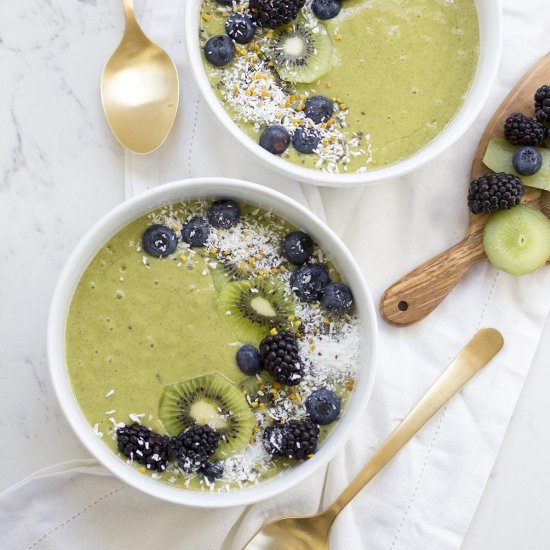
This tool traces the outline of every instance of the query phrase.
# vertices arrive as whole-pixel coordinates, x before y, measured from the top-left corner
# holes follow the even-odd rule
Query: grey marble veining
[[[123,152],[110,133],[102,113],[99,94],[99,78],[103,64],[119,42],[123,19],[119,0],[0,0],[0,213],[0,434],[16,451],[16,460],[0,469],[0,491],[38,469],[57,462],[89,455],[71,431],[56,401],[47,372],[45,333],[50,299],[61,268],[79,239],[97,219],[123,199]],[[463,550],[536,548],[549,539],[543,511],[550,505],[548,463],[550,444],[544,438],[550,416],[546,394],[550,377],[546,356],[540,354],[531,374],[485,496]],[[530,1],[505,0],[508,12],[528,14]],[[525,25],[533,23],[526,15]],[[545,334],[550,337],[550,322]]]
[[[17,466],[0,471],[0,490],[40,467],[69,458],[87,455],[72,433],[58,406],[48,377],[45,348],[45,331],[50,298],[61,268],[78,240],[94,222],[122,199],[123,181],[123,153],[109,131],[101,111],[99,80],[103,64],[118,42],[122,21],[121,6],[114,2],[43,0],[21,0],[0,6],[0,65],[3,83],[0,87],[0,211],[0,331],[1,336],[0,385],[4,390],[1,402],[0,432],[18,448]]]

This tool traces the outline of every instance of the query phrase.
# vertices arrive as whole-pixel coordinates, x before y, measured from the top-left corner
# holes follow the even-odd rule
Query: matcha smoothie
[[[271,29],[262,23],[261,10],[272,0],[258,0],[254,3],[242,2],[226,7],[218,0],[203,0],[199,37],[205,53],[204,65],[211,83],[222,104],[238,125],[253,139],[272,152],[304,167],[335,172],[359,172],[393,164],[416,153],[434,139],[449,123],[462,105],[476,71],[479,46],[478,20],[474,0],[344,0],[340,11],[331,19],[321,20],[315,14],[315,1],[307,0],[294,20]],[[255,20],[254,38],[244,44],[235,43],[235,55],[217,59],[216,42],[207,42],[213,37],[225,36],[224,47],[231,49],[226,33],[239,37],[226,22],[235,16],[235,10],[239,16]],[[319,96],[329,99],[331,105],[326,117],[319,114],[319,105],[310,102]],[[289,136],[269,130],[262,141],[262,134],[271,126],[283,127]],[[284,0],[301,6],[301,1]]]
[[[117,233],[101,248],[85,271],[72,298],[66,329],[66,355],[69,377],[77,401],[95,433],[122,459],[147,475],[164,482],[191,489],[224,490],[259,482],[292,466],[299,459],[313,458],[317,442],[321,443],[335,425],[353,387],[359,352],[358,327],[351,294],[323,252],[305,235],[274,214],[258,208],[225,201],[214,203],[195,201],[168,206],[141,217]],[[284,449],[285,429],[294,423],[302,430],[311,445],[307,457]],[[198,449],[189,449],[184,435],[196,431],[205,443]],[[319,417],[319,402],[332,413],[330,418]]]

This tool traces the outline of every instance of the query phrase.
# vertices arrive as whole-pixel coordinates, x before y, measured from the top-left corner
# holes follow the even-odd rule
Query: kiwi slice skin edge
[[[252,279],[250,280],[227,283],[221,290],[218,297],[218,312],[221,318],[227,322],[237,338],[243,343],[248,343],[258,346],[262,339],[266,337],[273,328],[279,330],[291,328],[288,318],[294,314],[294,302],[284,286],[274,279],[266,279],[260,280]]]
[[[320,23],[315,27],[316,33],[304,18],[299,17],[290,28],[284,26],[276,32],[272,40],[272,44],[267,53],[281,79],[295,83],[313,83],[329,71],[332,64],[333,48],[332,42],[325,27]]]
[[[232,282],[245,280],[251,276],[250,272],[244,263],[240,266],[230,263],[223,263],[219,262],[215,268],[210,269],[210,273],[212,277],[214,288],[219,293],[225,284]]]
[[[492,171],[497,173],[502,172],[514,175],[520,177],[524,185],[538,189],[550,191],[550,149],[537,148],[541,154],[543,161],[541,169],[535,174],[531,176],[522,176],[515,171],[512,160],[514,153],[518,148],[503,139],[493,138],[489,141],[482,163]]]
[[[208,424],[220,434],[220,441],[216,451],[212,460],[222,460],[243,449],[249,444],[256,421],[255,417],[248,404],[241,390],[229,380],[220,374],[216,372],[210,374],[198,376],[165,386],[159,404],[159,416],[167,432],[174,436],[194,425]]]
[[[542,267],[550,258],[550,220],[540,211],[525,205],[520,205],[508,210],[501,211],[491,215],[485,227],[483,241],[484,247],[489,260],[495,267],[513,275],[524,275],[535,271]]]

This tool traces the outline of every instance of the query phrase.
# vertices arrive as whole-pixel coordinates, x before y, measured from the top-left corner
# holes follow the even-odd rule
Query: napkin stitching
[[[30,550],[35,547],[55,532],[69,524],[71,522],[79,517],[101,502],[112,496],[117,493],[126,488],[125,486],[121,486],[117,488],[110,491],[94,501],[68,519],[63,522],[44,534],[28,546],[27,550]]]
[[[194,115],[194,119],[190,138],[188,160],[188,169],[189,177],[193,176],[192,175],[192,157],[194,141],[195,136],[198,122],[198,117],[200,106],[200,98],[197,98],[196,103]]]
[[[399,525],[398,526],[393,539],[389,548],[391,550],[394,548],[403,526],[407,518],[419,488],[421,482],[433,448],[434,447],[444,419],[447,411],[447,406],[445,406],[437,424],[435,432],[430,443],[420,472],[418,477],[412,494],[410,498]]]
[[[434,447],[445,417],[449,405],[447,404],[443,409],[433,436],[431,440],[420,472],[413,491],[394,536],[389,549],[390,550],[394,548],[402,528],[407,518],[417,493],[433,448]],[[492,297],[499,278],[500,271],[496,271],[496,272],[483,305],[477,325],[476,330],[477,332],[480,328]]]
[[[493,281],[489,290],[488,295],[483,307],[479,322],[477,326],[477,330],[480,329],[488,307],[488,305],[493,295],[500,273],[501,272],[497,270],[494,277]]]

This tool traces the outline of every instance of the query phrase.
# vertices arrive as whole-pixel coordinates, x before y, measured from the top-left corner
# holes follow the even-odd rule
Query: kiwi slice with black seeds
[[[284,80],[295,83],[312,83],[328,72],[332,64],[333,46],[327,31],[323,24],[317,22],[313,23],[300,16],[290,27],[284,26],[276,31],[266,51],[267,55],[272,62],[280,77]]]
[[[165,386],[159,403],[159,416],[169,434],[174,436],[194,425],[208,425],[220,435],[220,441],[212,460],[222,460],[243,449],[249,444],[256,421],[255,417],[250,408],[242,391],[230,381],[217,372],[188,379],[175,384]]]
[[[264,279],[253,279],[228,283],[221,289],[218,298],[218,311],[221,317],[226,320],[238,339],[244,343],[259,345],[260,341],[274,328],[279,330],[290,328],[289,316],[294,315],[294,304],[293,299],[282,284],[271,278]]]
[[[240,281],[248,279],[251,277],[251,268],[244,262],[237,264],[229,262],[218,262],[216,268],[211,269],[210,271],[212,278],[214,287],[217,292],[221,291],[222,287],[231,282]]]

